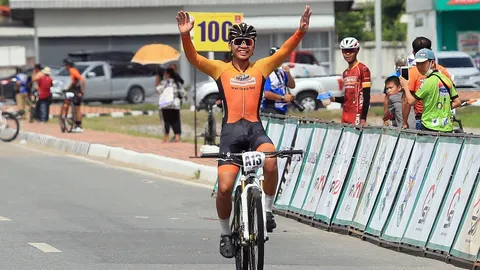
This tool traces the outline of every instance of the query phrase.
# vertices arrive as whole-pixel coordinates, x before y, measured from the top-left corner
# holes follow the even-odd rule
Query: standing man
[[[52,97],[50,89],[53,85],[53,81],[51,77],[51,71],[49,67],[45,67],[40,71],[43,75],[37,80],[38,90],[38,101],[36,107],[37,115],[40,122],[47,122],[49,118],[49,109],[51,102]]]
[[[418,69],[419,68],[411,68],[409,71],[409,83],[407,88],[403,88],[406,90],[408,89],[414,93],[419,90],[421,86],[426,78],[426,76],[422,75]],[[431,50],[431,41],[427,38],[422,36],[417,38],[412,42],[413,54],[415,55],[422,49],[427,49]],[[420,100],[415,103],[414,110],[416,122],[415,128],[418,130],[422,129],[421,121],[423,109],[422,102]],[[407,119],[412,107],[407,101],[404,94],[403,102],[404,105],[403,118],[404,119],[402,127],[407,129],[409,126]],[[446,76],[451,80],[450,74],[448,72],[444,67],[434,62],[434,66],[432,68],[437,70]]]
[[[344,96],[340,97],[331,97],[331,101],[338,102],[343,104],[342,123],[365,126],[370,105],[371,77],[369,68],[364,64],[358,61],[357,57],[360,47],[358,40],[352,37],[347,37],[341,41],[340,46],[344,58],[349,66],[342,74],[344,87]]]
[[[287,111],[288,104],[294,99],[294,96],[286,92],[286,87],[293,88],[295,87],[295,80],[291,75],[288,66],[283,66],[274,70],[265,81],[264,90],[264,98],[262,104],[262,111],[268,113],[280,114],[285,115]],[[279,50],[279,47],[271,47],[269,54],[272,55]]]
[[[401,83],[405,90],[406,101],[412,106],[421,100],[423,104],[423,109],[421,117],[421,129],[426,131],[445,132],[453,132],[452,113],[452,109],[461,106],[461,101],[453,83],[447,76],[435,69],[435,56],[432,50],[426,49],[420,49],[415,55],[415,60],[418,71],[425,79],[419,89],[413,93],[407,90],[410,82],[401,77]]]
[[[83,77],[75,67],[72,61],[68,59],[65,59],[64,62],[65,67],[68,71],[70,75],[71,80],[71,84],[65,89],[74,93],[75,95],[72,100],[76,110],[75,125],[76,127],[71,131],[78,132],[83,132],[82,123],[82,119],[81,104],[83,99],[83,95],[85,90],[85,81]],[[67,110],[65,103],[62,110]]]

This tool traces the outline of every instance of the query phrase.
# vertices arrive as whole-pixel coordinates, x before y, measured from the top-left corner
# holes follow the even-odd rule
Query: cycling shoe
[[[230,235],[223,235],[221,236],[220,245],[220,253],[223,257],[228,258],[233,258],[235,254],[235,250],[234,245],[232,241],[232,236]]]

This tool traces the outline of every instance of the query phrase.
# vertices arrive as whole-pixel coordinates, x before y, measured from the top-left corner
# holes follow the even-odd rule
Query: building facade
[[[141,46],[152,43],[160,43],[167,44],[181,51],[181,45],[175,18],[177,11],[181,9],[192,12],[243,12],[244,21],[255,26],[259,34],[254,59],[267,56],[270,46],[280,46],[298,27],[300,16],[308,2],[313,11],[310,29],[298,49],[312,51],[320,62],[333,72],[333,41],[335,36],[334,27],[335,23],[334,12],[336,7],[347,7],[353,1],[315,0],[306,1],[302,0],[226,0],[222,1],[208,0],[178,0],[174,2],[163,0],[120,0],[116,1],[96,0],[10,0],[13,18],[22,20],[31,24],[36,33],[34,42],[41,63],[49,65],[59,65],[69,52],[81,50],[138,50]],[[180,72],[187,82],[192,80],[192,68],[183,54],[179,62]],[[207,76],[198,72],[197,81],[207,80]],[[223,59],[223,53],[215,53],[215,59]]]
[[[480,15],[480,0],[407,0],[406,10],[410,17],[408,24],[408,39],[410,43],[416,36],[426,36],[432,40],[433,49],[437,51],[463,51],[468,53],[474,55],[480,51],[480,20],[478,19]]]

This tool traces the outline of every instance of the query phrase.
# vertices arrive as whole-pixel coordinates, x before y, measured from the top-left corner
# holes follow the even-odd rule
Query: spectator
[[[182,85],[184,85],[184,81],[181,76],[180,76],[178,72],[178,68],[176,64],[171,64],[167,67],[170,68],[172,68],[175,73],[175,77],[178,82]]]
[[[22,70],[21,68],[17,67],[16,70],[16,75],[15,77],[16,81],[15,85],[16,95],[16,100],[19,116],[20,114],[23,120],[25,116],[25,109],[28,96],[28,91],[29,93],[28,86],[29,82],[28,77]]]
[[[293,88],[295,87],[295,81],[291,75],[288,66],[282,66],[273,71],[266,80],[264,86],[264,97],[262,103],[262,111],[267,113],[280,114],[285,115],[287,111],[287,107],[290,102],[294,99],[294,96],[286,92],[286,87]],[[271,47],[269,54],[272,55],[279,50],[279,47]]]
[[[426,78],[420,87],[416,92],[412,93],[408,90],[409,82],[402,77],[400,78],[402,86],[404,87],[406,99],[409,104],[413,105],[421,100],[423,103],[423,109],[421,119],[421,129],[426,131],[445,132],[453,132],[452,113],[452,109],[461,106],[461,102],[452,80],[440,72],[435,67],[435,56],[432,50],[426,49],[420,49],[415,55],[416,66],[420,74]]]
[[[49,118],[49,110],[52,98],[50,89],[53,85],[53,81],[51,77],[50,78],[51,72],[50,67],[46,67],[41,70],[42,75],[38,81],[38,101],[36,106],[37,116],[40,122],[47,122]]]
[[[164,142],[168,142],[170,127],[172,127],[174,134],[174,139],[171,139],[175,142],[179,142],[181,134],[181,128],[180,111],[182,103],[182,99],[184,99],[186,95],[184,88],[175,75],[175,71],[171,68],[167,68],[164,74],[164,78],[158,86],[157,91],[159,94],[159,101],[160,117],[163,118],[165,132],[164,137]]]
[[[426,78],[426,77],[421,74],[417,68],[413,68],[409,70],[409,82],[408,89],[414,93],[420,88]],[[431,50],[431,42],[428,38],[420,36],[422,37],[418,37],[412,42],[413,54],[416,55],[416,53],[422,49],[427,49]],[[416,122],[416,129],[421,131],[422,127],[421,120],[423,109],[422,103],[423,102],[419,101],[415,103],[414,109]],[[408,128],[408,124],[407,120],[412,106],[408,103],[404,95],[403,101],[404,105],[403,118],[405,120],[403,123],[403,128]],[[451,80],[450,74],[448,72],[444,67],[434,62],[434,66],[432,68],[437,70],[441,73],[445,75]]]
[[[391,120],[394,127],[402,127],[403,120],[402,111],[402,105],[403,107],[402,98],[402,88],[400,82],[399,76],[389,76],[385,81],[385,90],[384,113],[384,125],[388,126],[388,121]],[[414,115],[413,110],[411,110],[408,121],[409,125],[412,125],[412,128],[415,124],[415,119]]]
[[[390,119],[392,122],[392,126],[397,127],[402,127],[403,121],[403,106],[405,106],[402,101],[402,97],[400,81],[394,78],[399,78],[401,75],[401,67],[409,66],[409,57],[405,54],[400,54],[395,59],[395,63],[396,71],[387,78],[385,82],[384,95],[384,125],[388,125]],[[415,124],[415,116],[412,109],[407,117],[409,117],[408,122],[409,126],[413,128]]]

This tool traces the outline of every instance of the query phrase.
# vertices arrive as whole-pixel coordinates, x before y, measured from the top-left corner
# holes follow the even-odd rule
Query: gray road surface
[[[1,269],[189,269],[234,269],[234,261],[222,258],[218,251],[219,227],[210,188],[163,179],[154,175],[56,153],[47,153],[14,144],[0,143],[0,260]],[[267,244],[266,261],[268,265],[265,269],[296,269],[301,270],[322,269],[460,269],[436,260],[409,255],[379,247],[352,237],[319,230],[282,217],[277,217],[278,227]]]

